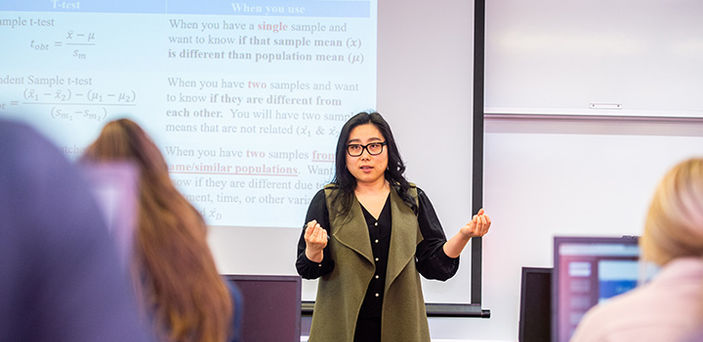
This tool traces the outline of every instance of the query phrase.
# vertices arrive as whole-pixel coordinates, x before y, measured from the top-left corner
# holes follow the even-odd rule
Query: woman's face
[[[381,146],[382,150],[379,154],[373,155],[369,154],[370,144],[386,142],[384,137],[378,128],[373,123],[368,123],[357,126],[351,130],[349,137],[346,143],[346,166],[349,171],[355,178],[357,183],[365,183],[370,184],[384,180],[384,173],[388,164],[387,146]],[[349,154],[349,146],[352,145],[357,149],[361,146],[368,146],[361,150],[361,155],[357,156],[353,156]],[[375,153],[378,150],[371,150]],[[378,149],[378,144],[374,146]]]

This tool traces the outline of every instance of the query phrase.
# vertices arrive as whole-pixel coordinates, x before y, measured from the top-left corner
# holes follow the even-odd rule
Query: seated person
[[[157,335],[161,340],[174,341],[216,341],[237,340],[239,322],[234,320],[234,306],[233,299],[238,296],[230,291],[237,291],[219,275],[206,239],[207,227],[201,215],[175,187],[170,178],[165,160],[157,147],[144,131],[133,120],[121,119],[107,123],[99,136],[85,151],[82,160],[89,162],[128,161],[136,164],[140,174],[138,220],[134,237],[133,260],[133,277],[145,308],[151,319]]]
[[[643,261],[652,262],[662,267],[659,273],[648,283],[593,308],[585,315],[571,341],[690,341],[691,334],[699,330],[703,323],[703,159],[690,159],[677,165],[665,175],[657,187],[649,209],[640,243]]]
[[[80,172],[52,144],[26,125],[0,120],[0,341],[54,341],[58,342],[81,341],[151,341],[153,337],[139,319],[137,304],[127,278],[120,268],[116,249],[87,183],[79,176]]]

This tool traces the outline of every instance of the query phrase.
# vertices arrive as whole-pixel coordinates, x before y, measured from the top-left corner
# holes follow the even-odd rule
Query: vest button
[[[376,238],[375,243],[379,243],[379,240],[377,239]]]
[[[375,261],[379,261],[379,258],[375,258]]]
[[[379,297],[381,295],[379,293],[375,293],[375,297]]]
[[[379,275],[375,275],[375,278],[378,279],[379,279]]]
[[[378,222],[376,222],[375,221],[374,226],[378,226]]]

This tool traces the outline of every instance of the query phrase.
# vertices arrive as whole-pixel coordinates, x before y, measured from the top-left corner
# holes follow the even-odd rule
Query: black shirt
[[[444,253],[443,246],[446,241],[446,237],[431,203],[423,191],[418,188],[418,221],[423,240],[416,246],[416,267],[420,274],[429,279],[447,280],[456,273],[459,263],[459,258],[450,258]],[[360,313],[359,318],[380,318],[382,304],[391,231],[390,196],[389,196],[377,221],[362,205],[362,209],[367,225],[374,259],[376,263],[376,272],[369,284]],[[298,246],[298,257],[295,265],[299,274],[306,279],[315,279],[330,272],[334,269],[334,262],[331,258],[328,247],[323,250],[324,257],[321,263],[312,262],[305,255],[304,228]],[[328,230],[330,225],[324,190],[319,190],[312,200],[307,213],[305,223],[315,219],[323,229]]]

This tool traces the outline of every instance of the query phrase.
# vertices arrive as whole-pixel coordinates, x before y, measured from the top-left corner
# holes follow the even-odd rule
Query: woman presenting
[[[297,270],[304,279],[315,279],[320,277],[309,342],[430,341],[427,319],[419,274],[429,279],[447,280],[457,272],[461,252],[471,238],[485,235],[490,227],[491,221],[482,208],[455,236],[447,240],[431,203],[423,191],[407,181],[403,175],[405,168],[387,122],[377,113],[359,113],[347,121],[341,131],[336,150],[336,167],[335,180],[315,195],[308,209],[305,227],[298,244]]]

